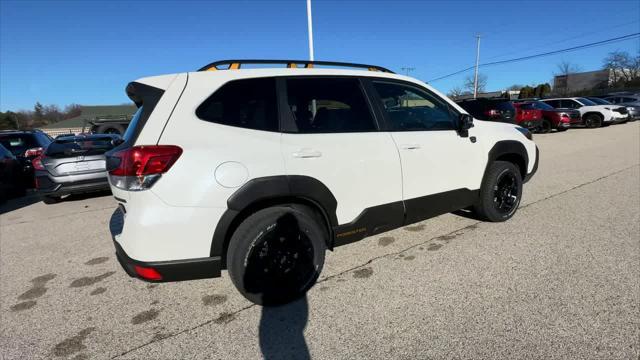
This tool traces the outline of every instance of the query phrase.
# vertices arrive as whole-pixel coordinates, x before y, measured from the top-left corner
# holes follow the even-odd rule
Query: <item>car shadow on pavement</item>
[[[260,348],[264,358],[268,360],[275,359],[310,359],[310,355],[306,341],[304,337],[304,331],[308,318],[308,305],[307,296],[304,297],[291,303],[281,306],[275,307],[270,307],[266,306],[262,307],[262,314],[259,327],[259,334]]]
[[[32,193],[25,196],[10,199],[0,204],[0,215],[29,206],[42,200],[36,193]]]
[[[470,219],[475,220],[481,221],[482,219],[475,214],[471,209],[460,209],[462,210],[458,210],[451,213],[453,214],[462,217]]]
[[[84,193],[68,195],[68,196],[62,198],[61,202],[68,202],[79,201],[97,197],[109,196],[113,195],[112,194],[110,190],[101,190],[103,191],[99,191]]]

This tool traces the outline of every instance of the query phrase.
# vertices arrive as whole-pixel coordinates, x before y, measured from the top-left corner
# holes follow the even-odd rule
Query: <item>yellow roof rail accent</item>
[[[198,71],[211,71],[227,69],[240,69],[243,64],[276,64],[285,65],[289,68],[298,68],[304,66],[304,68],[314,68],[315,65],[324,66],[355,68],[366,69],[370,71],[376,71],[380,72],[393,73],[392,71],[381,66],[342,62],[322,61],[299,60],[287,59],[279,60],[257,59],[247,59],[243,60],[239,59],[233,60],[223,60],[210,63],[199,69]]]

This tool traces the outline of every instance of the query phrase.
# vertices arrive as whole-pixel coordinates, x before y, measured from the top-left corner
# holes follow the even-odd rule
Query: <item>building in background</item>
[[[613,82],[613,69],[606,69],[600,70],[586,72],[574,73],[563,75],[554,76],[553,93],[557,95],[567,95],[582,91],[586,91],[594,89],[605,89],[611,86]]]
[[[120,119],[127,124],[137,109],[135,105],[130,105],[115,105],[93,106],[81,106],[81,114],[73,118],[46,125],[40,129],[51,136],[55,136],[63,134],[88,132],[91,128],[93,122],[103,122],[103,127],[100,132],[108,132],[109,129],[117,130],[117,133],[122,133],[126,127],[118,124]]]

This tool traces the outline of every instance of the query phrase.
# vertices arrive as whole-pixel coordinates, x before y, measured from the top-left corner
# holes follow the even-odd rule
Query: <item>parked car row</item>
[[[511,100],[503,98],[487,98],[467,99],[456,102],[477,119],[493,121],[513,123],[541,133],[547,133],[553,130],[564,131],[573,126],[584,126],[592,128],[640,119],[640,95],[601,97],[579,97],[536,99],[527,99]],[[616,101],[615,105],[608,100]]]
[[[28,189],[35,188],[42,196],[45,203],[55,203],[65,195],[109,189],[106,170],[104,153],[118,144],[120,136],[112,134],[61,135],[53,139],[43,132],[37,130],[23,131],[12,130],[0,132],[0,201],[24,194]]]

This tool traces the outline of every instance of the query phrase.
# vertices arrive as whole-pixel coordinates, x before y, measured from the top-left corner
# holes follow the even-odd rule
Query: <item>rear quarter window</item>
[[[236,80],[225,84],[201,104],[196,111],[196,116],[202,120],[219,124],[250,129],[268,131],[278,131],[278,125],[276,88],[274,78],[259,78],[251,79]]]

